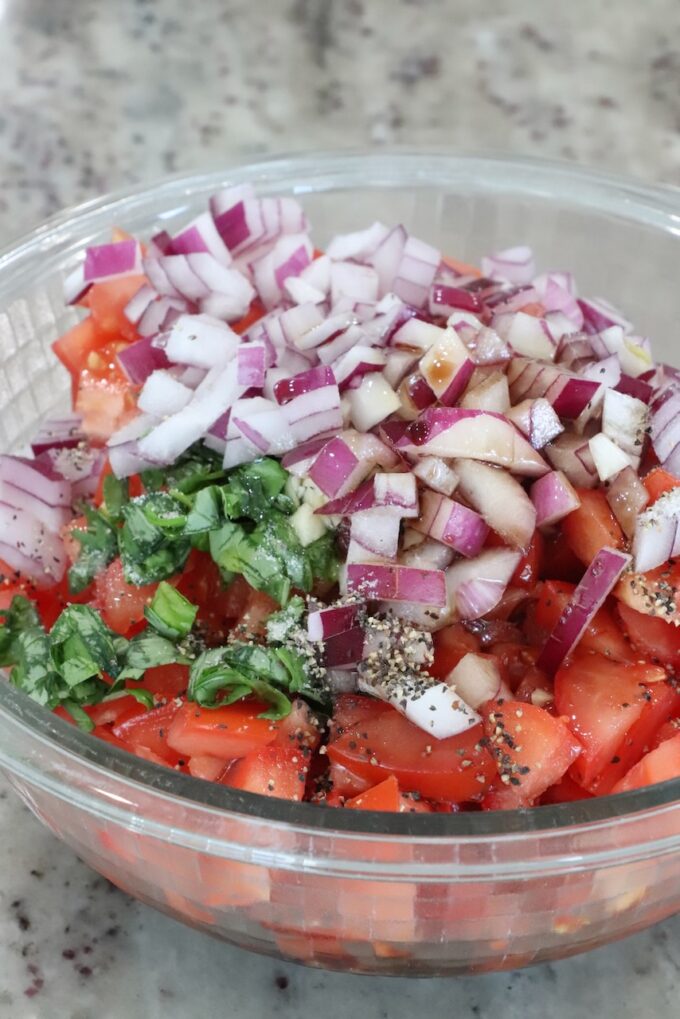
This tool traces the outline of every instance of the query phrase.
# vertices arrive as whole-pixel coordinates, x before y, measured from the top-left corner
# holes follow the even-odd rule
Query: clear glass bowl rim
[[[336,189],[340,177],[343,186],[425,188],[433,184],[466,185],[477,191],[569,200],[581,208],[610,212],[680,236],[680,189],[669,185],[648,185],[634,179],[551,160],[393,148],[377,150],[341,150],[308,154],[276,155],[254,162],[235,161],[205,174],[180,174],[111,193],[64,210],[0,250],[0,312],[7,293],[22,283],[34,281],[38,263],[43,271],[81,250],[87,234],[115,224],[125,226],[125,215],[160,191],[176,202],[233,183],[250,182],[275,193],[277,182],[296,195]],[[443,839],[508,836],[595,826],[670,807],[680,801],[680,778],[623,794],[523,810],[450,814],[398,814],[330,809],[243,792],[195,778],[137,758],[71,726],[5,682],[0,682],[0,713],[43,745],[52,745],[134,786],[201,807],[310,831]],[[41,786],[41,771],[27,759],[12,761],[0,746],[0,765],[11,771],[17,768]],[[315,178],[312,186],[304,184],[307,177]]]

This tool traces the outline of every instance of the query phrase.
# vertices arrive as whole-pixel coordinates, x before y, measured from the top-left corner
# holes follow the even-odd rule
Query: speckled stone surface
[[[570,0],[483,0],[233,0],[0,0],[0,240],[2,244],[64,205],[165,173],[218,166],[234,158],[271,151],[403,143],[556,157],[680,184],[680,5],[674,0]],[[178,1019],[196,1015],[257,1019],[264,1016],[389,1017],[482,1017],[578,1019],[590,1014],[621,1019],[676,1014],[680,980],[680,919],[585,957],[520,972],[445,982],[356,978],[286,967],[215,943],[132,901],[83,866],[21,807],[10,792],[0,792],[0,1019]]]

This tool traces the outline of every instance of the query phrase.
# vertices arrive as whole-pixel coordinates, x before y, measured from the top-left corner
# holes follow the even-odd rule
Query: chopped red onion
[[[323,643],[322,656],[323,663],[326,668],[336,669],[357,664],[362,660],[364,652],[364,632],[362,628],[357,626],[339,634],[335,634],[325,639]]]
[[[142,385],[153,371],[168,367],[170,363],[164,350],[153,345],[151,336],[147,336],[123,348],[117,352],[117,359],[126,376],[133,385]]]
[[[378,473],[370,480],[365,482],[356,490],[346,495],[333,499],[316,510],[316,514],[344,516],[371,509],[381,509],[388,510],[398,517],[414,518],[418,516],[418,498],[415,477],[410,473]]]
[[[346,559],[347,563],[383,562],[387,560],[396,560],[398,552],[400,533],[400,516],[389,510],[377,509],[369,509],[352,514],[350,532],[350,540]]]
[[[307,633],[310,640],[314,642],[327,639],[341,634],[355,627],[358,619],[365,606],[360,601],[352,604],[332,606],[309,612],[307,619]]]
[[[649,420],[649,409],[642,401],[611,389],[605,390],[602,418],[602,432],[627,453],[639,457],[641,452]],[[664,450],[659,448],[659,438],[654,444],[657,455],[663,461],[665,454]]]
[[[326,297],[325,293],[313,286],[300,276],[290,276],[283,282],[283,290],[286,297],[295,304],[299,305],[311,303],[316,305],[324,302]]]
[[[143,412],[161,418],[181,411],[189,402],[193,395],[192,390],[177,380],[166,370],[161,369],[151,373],[146,380],[142,389],[137,398],[137,407]]]
[[[236,350],[237,366],[237,378],[238,384],[248,388],[262,389],[265,380],[266,350],[263,344],[251,343],[242,345]]]
[[[510,415],[510,399],[507,378],[503,372],[498,370],[493,372],[475,386],[470,385],[459,402],[462,408],[481,410]]]
[[[500,337],[506,341],[517,354],[536,359],[554,360],[557,344],[557,340],[545,320],[522,312],[504,313],[495,315],[492,321],[492,327]]]
[[[70,507],[50,505],[39,498],[33,493],[17,487],[0,476],[0,504],[6,507],[12,507],[22,518],[25,513],[39,522],[48,532],[58,535],[61,529],[73,515]]]
[[[270,250],[252,263],[253,280],[258,293],[266,308],[271,309],[280,301],[282,285],[289,276],[297,276],[312,260],[313,246],[308,236],[301,233],[281,236]]]
[[[554,674],[579,641],[585,630],[614,587],[621,574],[631,560],[630,555],[605,546],[595,556],[575,590],[569,602],[546,641],[537,661],[537,666],[549,674]]]
[[[332,259],[338,261],[353,259],[360,262],[365,260],[372,255],[390,232],[384,224],[376,221],[369,228],[351,233],[334,236],[326,248],[326,254]]]
[[[619,392],[637,399],[646,404],[651,402],[654,392],[654,387],[647,382],[639,378],[634,378],[624,373],[622,373],[618,382],[614,388]]]
[[[604,433],[600,432],[589,439],[589,449],[600,481],[604,484],[628,466],[635,466],[639,460],[633,465],[631,456],[624,451]]]
[[[348,391],[347,396],[349,402],[351,421],[355,428],[361,432],[368,432],[383,420],[400,409],[400,399],[384,377],[380,374],[371,373],[363,376],[358,387]]]
[[[455,461],[454,466],[459,482],[457,490],[470,505],[481,514],[486,523],[509,544],[524,551],[528,547],[536,526],[536,511],[532,502],[519,482],[503,469],[474,460],[461,459]]]
[[[569,433],[564,433],[544,447],[544,452],[552,467],[563,472],[569,481],[577,487],[594,488],[598,482],[598,478],[588,443],[582,436]]]
[[[485,550],[475,558],[456,562],[447,570],[447,586],[451,603],[458,617],[462,619],[474,619],[483,617],[493,610],[499,603],[521,559],[521,553],[501,548]]]
[[[43,456],[39,459],[31,460],[24,457],[1,454],[0,459],[0,480],[8,482],[17,488],[31,495],[50,506],[71,508],[72,499],[71,484],[56,471],[49,458]]]
[[[142,262],[141,249],[139,243],[134,238],[120,241],[96,246],[91,246],[86,249],[84,268],[84,281],[88,283],[99,282],[123,276],[142,274]]]
[[[0,557],[12,568],[31,578],[37,587],[48,587],[62,580],[67,562],[62,541],[58,535],[46,529],[45,525],[28,512],[24,511],[20,512],[14,507],[0,503],[0,530],[2,537],[0,544]]]
[[[579,299],[578,303],[584,318],[583,329],[588,333],[599,333],[612,326],[620,326],[626,332],[632,332],[632,324],[615,308],[601,297],[596,299]]]
[[[227,266],[231,264],[232,257],[217,228],[211,212],[204,212],[194,219],[178,234],[169,241],[164,253],[180,254],[209,253],[222,265]]]
[[[423,533],[444,544],[449,546],[462,555],[469,558],[478,554],[483,546],[489,532],[487,525],[477,513],[467,507],[433,491],[423,492],[421,499],[421,518],[411,526]]]
[[[607,500],[612,511],[627,538],[631,539],[635,533],[638,515],[647,505],[649,501],[649,495],[646,488],[639,478],[635,470],[630,466],[626,466],[612,481],[606,493]]]
[[[143,284],[127,304],[124,310],[124,315],[131,323],[136,324],[140,321],[144,313],[149,307],[159,296],[155,290],[147,284]]]
[[[507,413],[508,417],[528,439],[534,449],[540,450],[565,430],[558,417],[550,403],[542,397],[535,400],[525,400],[510,409]]]
[[[440,282],[435,281],[430,288],[428,303],[428,311],[434,316],[447,317],[456,310],[462,310],[477,313],[482,312],[484,307],[482,299],[477,295],[457,286],[453,286]]]
[[[141,337],[152,337],[165,330],[170,328],[173,323],[182,313],[192,310],[192,306],[182,298],[165,296],[157,299],[150,303],[137,324],[137,329]]]
[[[389,340],[390,346],[419,350],[427,352],[431,346],[441,339],[445,332],[442,328],[418,318],[409,317],[395,330]]]
[[[379,279],[379,295],[384,295],[391,291],[401,263],[407,241],[408,235],[404,227],[400,225],[392,229],[381,242],[373,253],[366,259],[377,271]]]
[[[333,371],[330,367],[319,366],[301,372],[291,377],[286,377],[275,383],[273,390],[274,397],[280,405],[284,405],[294,398],[321,388],[338,384]]]
[[[447,329],[428,350],[420,360],[420,370],[429,387],[443,405],[455,405],[467,386],[474,371],[474,364],[470,357],[467,349],[453,329]]]
[[[400,262],[391,287],[392,291],[405,302],[419,309],[426,306],[431,285],[434,281],[441,259],[441,251],[410,235],[404,245]]]
[[[562,471],[552,471],[534,482],[531,488],[531,499],[535,508],[537,527],[548,527],[556,523],[580,506],[580,500],[575,490]]]
[[[73,448],[84,442],[86,437],[82,427],[82,418],[78,415],[73,414],[63,418],[55,419],[47,419],[43,421],[37,434],[31,441],[31,449],[35,456],[52,449]]]
[[[374,372],[382,372],[387,360],[386,354],[380,349],[361,346],[355,346],[342,355],[334,365],[334,370],[340,392],[344,392],[354,382],[365,375]]]
[[[497,665],[492,657],[474,653],[467,653],[446,677],[445,682],[473,709],[478,709],[484,704],[501,696],[512,699],[512,694],[503,681]]]
[[[505,280],[518,285],[524,285],[531,282],[535,274],[535,263],[532,250],[525,246],[519,246],[494,253],[488,256],[483,257],[481,261],[481,268],[483,276],[493,279]]]
[[[331,299],[333,306],[343,296],[351,297],[353,301],[376,301],[378,297],[379,278],[375,269],[371,267],[349,262],[334,262],[331,268]]]
[[[414,725],[419,727],[432,738],[441,740],[450,738],[463,732],[480,723],[481,717],[462,698],[457,692],[445,683],[432,680],[415,692],[407,685],[388,685],[369,681],[365,676],[359,675],[358,689],[389,703]]]
[[[393,564],[363,563],[352,563],[347,566],[346,584],[348,593],[361,595],[371,600],[406,601],[436,606],[446,605],[446,581],[444,572],[435,570],[420,570]]]
[[[680,488],[675,488],[661,495],[650,508],[639,514],[636,524],[632,547],[635,572],[645,572],[661,565],[672,557],[680,555]]]
[[[538,298],[548,312],[560,312],[568,318],[577,330],[582,330],[584,322],[583,312],[575,296],[573,277],[569,273],[548,272],[533,278],[533,286],[538,294]]]
[[[288,422],[294,440],[293,445],[305,442],[315,437],[332,433],[343,427],[343,419],[340,402],[340,396],[337,386],[332,384],[303,393],[288,401],[282,408],[284,420]]]
[[[82,264],[73,269],[64,279],[63,284],[63,290],[64,300],[67,305],[71,305],[77,303],[89,290],[92,284],[86,281],[84,275],[84,265]]]

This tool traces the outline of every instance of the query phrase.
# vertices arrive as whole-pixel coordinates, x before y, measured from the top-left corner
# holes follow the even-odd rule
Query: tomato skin
[[[625,777],[614,786],[612,792],[617,793],[645,787],[657,783],[680,777],[680,733],[674,737],[665,741],[647,754],[627,773]]]
[[[496,780],[483,801],[483,809],[511,809],[530,806],[551,786],[560,780],[581,753],[581,746],[564,721],[551,715],[540,707],[517,701],[497,701],[484,708],[484,729],[493,754],[497,757],[501,776],[505,773],[509,778],[508,783]]]
[[[375,784],[393,774],[397,779],[401,788],[410,792],[417,792],[429,799],[459,802],[479,799],[490,783],[496,771],[494,762],[486,750],[478,744],[483,734],[481,725],[475,725],[465,732],[445,740],[435,740],[405,718],[391,706],[367,697],[356,696],[354,701],[363,701],[353,719],[346,711],[341,725],[336,720],[328,747],[328,757],[332,763],[342,765],[356,775]]]
[[[168,743],[169,730],[174,719],[182,704],[176,700],[113,726],[113,734],[127,744],[136,753],[142,748],[154,754],[154,758],[173,766],[179,763],[180,756]]]
[[[96,327],[92,318],[88,316],[65,333],[52,344],[52,348],[55,354],[70,373],[72,381],[72,398],[75,403],[80,374],[87,362],[88,355],[97,350],[102,341],[102,337]]]
[[[611,762],[628,731],[641,715],[645,704],[646,683],[665,675],[654,666],[634,663],[618,663],[593,652],[578,652],[558,670],[555,679],[555,703],[558,714],[566,717],[571,729],[583,745],[583,751],[572,767],[570,775],[589,792],[596,783],[604,767]]]
[[[196,755],[209,755],[228,761],[240,758],[273,742],[276,738],[278,727],[277,722],[257,717],[267,706],[253,700],[244,700],[228,706],[211,709],[202,707],[195,703],[184,702],[173,717],[167,737],[168,746],[186,759]]]
[[[381,811],[386,812],[399,812],[402,798],[397,780],[393,774],[380,783],[357,795],[346,800],[345,807],[352,809]]]
[[[466,654],[479,651],[479,641],[473,634],[466,630],[462,624],[455,623],[433,633],[434,651],[434,660],[428,671],[433,676],[439,679],[444,679]]]
[[[588,625],[577,645],[580,650],[597,652],[605,656],[621,662],[629,661],[633,655],[631,646],[625,638],[612,609],[606,603],[598,611]],[[572,598],[575,586],[563,581],[552,580],[543,582],[536,604],[534,620],[536,624],[544,630],[546,635],[552,631]]]
[[[134,324],[130,322],[124,314],[124,310],[131,299],[147,281],[143,274],[118,278],[93,284],[88,292],[87,301],[93,322],[98,330],[111,338],[116,338],[130,342],[138,338],[138,333]]]
[[[304,795],[308,765],[299,751],[294,748],[275,745],[258,747],[231,765],[220,780],[221,784],[270,797],[274,797],[300,802]]]
[[[653,748],[656,736],[663,725],[680,711],[680,694],[670,682],[656,682],[649,687],[641,715],[626,734],[615,755],[594,781],[591,787],[592,792],[597,795],[606,795],[645,754],[649,750]]]
[[[132,696],[121,697],[95,705],[88,706],[84,709],[96,726],[115,725],[122,721],[146,714],[147,708]]]
[[[667,740],[676,737],[680,732],[680,717],[674,717],[663,723],[657,731],[650,743],[649,748],[651,750],[655,749]]]
[[[332,805],[341,806],[346,797],[354,797],[370,788],[371,784],[370,780],[357,775],[343,765],[331,761],[328,773],[328,777],[331,785],[331,789],[324,802],[328,803],[332,798]]]
[[[544,546],[541,579],[547,580],[552,579],[567,581],[574,584],[579,582],[584,572],[584,564],[576,557],[568,544],[564,539],[561,533],[557,533],[553,538],[545,540]]]
[[[106,569],[95,578],[95,605],[107,626],[121,635],[127,634],[132,626],[144,620],[144,609],[151,601],[158,585],[154,584],[138,587],[129,584],[125,581],[122,562],[116,557]]]
[[[177,664],[171,664],[148,668],[140,681],[128,680],[126,684],[130,690],[142,688],[149,691],[157,697],[166,700],[171,700],[185,693],[188,685],[188,666]]]
[[[513,587],[521,587],[532,591],[542,573],[545,554],[545,539],[537,529],[533,535],[527,551],[522,557],[508,586]]]
[[[618,614],[632,644],[643,655],[653,661],[658,661],[674,670],[680,670],[680,629],[672,624],[656,617],[641,613],[622,602],[617,605]]]
[[[593,798],[593,794],[584,789],[580,786],[566,773],[558,782],[547,789],[540,800],[541,805],[556,804],[591,799]]]
[[[608,504],[605,492],[601,489],[576,489],[581,502],[581,506],[564,518],[561,524],[561,530],[568,545],[577,558],[586,566],[590,564],[592,560],[602,547],[607,546],[619,549],[625,546],[625,539],[622,531]]]

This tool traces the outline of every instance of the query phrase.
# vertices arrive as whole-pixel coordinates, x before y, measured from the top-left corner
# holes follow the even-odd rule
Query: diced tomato
[[[441,259],[444,264],[453,270],[456,275],[469,276],[480,278],[482,274],[479,268],[471,264],[462,261],[447,255]]]
[[[253,590],[243,576],[238,576],[228,585],[224,584],[218,567],[208,554],[193,550],[178,583],[178,590],[194,604],[198,606],[196,626],[210,644],[220,644],[224,642],[238,619],[246,610]]]
[[[121,559],[116,558],[95,579],[95,604],[106,624],[117,633],[123,635],[127,634],[133,625],[143,620],[145,607],[149,604],[157,587],[157,583],[140,587],[129,584],[125,581]]]
[[[390,706],[370,698],[360,698],[365,702],[353,722],[349,713],[345,712],[346,721],[335,726],[328,747],[328,755],[331,762],[343,765],[352,772],[376,784],[391,774],[395,775],[402,789],[417,792],[428,798],[459,802],[478,799],[484,793],[495,773],[495,766],[490,754],[478,744],[483,732],[480,724],[459,735],[443,740],[435,740]]]
[[[118,278],[93,284],[88,293],[88,306],[97,329],[109,336],[133,342],[138,336],[136,328],[124,314],[124,310],[131,299],[148,280],[142,275]]]
[[[680,670],[680,628],[659,618],[636,611],[621,601],[618,605],[618,613],[633,646],[647,658],[661,663],[676,671]]]
[[[577,646],[581,650],[594,651],[617,661],[629,661],[632,655],[632,651],[611,608],[606,603],[595,615],[588,625]],[[575,586],[563,581],[546,581],[541,586],[535,609],[535,623],[547,633],[551,632],[572,598]]]
[[[676,627],[680,626],[680,558],[676,558],[654,569],[642,574],[625,573],[615,588],[613,593],[616,598],[638,612],[659,619]],[[649,631],[649,639],[653,639],[658,635]]]
[[[270,615],[280,607],[277,602],[266,593],[251,588],[248,593],[248,598],[244,609],[234,624],[234,634],[243,634],[253,637],[263,636],[266,631],[265,625]]]
[[[576,489],[581,502],[580,507],[569,514],[561,523],[561,529],[567,543],[573,552],[584,565],[588,565],[603,546],[623,549],[625,542],[624,535],[608,504],[605,492],[601,489]]]
[[[227,767],[224,760],[208,755],[194,755],[188,762],[188,769],[190,774],[195,777],[208,781],[218,781],[224,774]]]
[[[126,383],[118,379],[112,379],[94,375],[88,371],[84,371],[79,379],[73,408],[82,418],[84,432],[95,442],[104,442],[134,414],[134,404],[131,391]]]
[[[534,301],[535,302],[529,302],[517,310],[521,311],[525,314],[540,318],[544,316],[546,312],[546,308],[542,303]]]
[[[485,711],[484,726],[491,750],[496,758],[500,777],[493,785],[482,802],[485,809],[509,809],[530,806],[551,786],[560,780],[581,752],[581,746],[564,721],[551,715],[540,707],[522,701],[492,702]]]
[[[674,475],[660,467],[656,467],[643,479],[643,483],[650,497],[650,505],[654,503],[660,496],[680,486],[680,479]]]
[[[676,716],[665,722],[657,731],[650,743],[649,749],[652,750],[659,746],[668,739],[671,739],[680,734],[680,717]]]
[[[655,749],[646,754],[639,763],[634,766],[621,781],[616,784],[612,791],[617,793],[645,787],[651,785],[680,777],[680,733],[674,737],[665,741]]]
[[[459,623],[454,623],[438,631],[433,635],[434,645],[434,661],[428,670],[434,677],[444,679],[466,654],[479,651],[479,640]]]
[[[305,790],[307,763],[300,751],[294,748],[276,745],[262,746],[253,750],[232,765],[220,780],[222,784],[262,795],[296,801],[301,801]]]
[[[584,574],[584,564],[574,554],[568,543],[564,539],[559,532],[555,537],[545,540],[541,579],[554,579],[566,581],[576,584]]]
[[[492,656],[497,662],[502,678],[513,691],[521,683],[528,671],[534,667],[538,653],[537,649],[523,644],[510,641],[496,643],[492,645]]]
[[[75,403],[80,373],[86,365],[89,354],[97,350],[103,341],[101,334],[97,329],[92,319],[88,317],[74,326],[53,343],[52,348],[56,355],[72,376],[72,396]]]
[[[61,536],[67,558],[72,565],[79,557],[81,550],[81,543],[74,537],[73,532],[79,530],[83,531],[87,529],[87,519],[83,514],[76,517],[61,529]]]
[[[328,803],[331,798],[338,801],[337,805],[341,805],[345,797],[354,797],[370,788],[370,780],[357,775],[341,764],[331,762],[328,772],[328,776],[331,787],[330,792],[324,801]]]
[[[252,302],[248,311],[244,317],[236,322],[231,324],[230,328],[239,334],[244,333],[250,326],[261,318],[266,314],[266,309],[259,298],[255,298]]]
[[[680,711],[680,694],[671,682],[656,682],[649,686],[643,708],[639,718],[630,728],[611,760],[594,780],[590,790],[597,795],[604,795],[610,792],[616,784],[654,745],[655,736],[661,727],[665,723]]]
[[[125,696],[86,707],[85,710],[95,725],[100,726],[119,724],[124,720],[131,719],[147,713],[147,708],[132,696]]]
[[[184,703],[174,716],[168,736],[168,745],[186,759],[195,755],[210,755],[226,761],[240,758],[271,743],[276,739],[278,724],[270,720],[257,717],[267,707],[256,700],[247,699],[228,706],[211,709],[202,707],[194,703]]]
[[[526,671],[520,683],[514,690],[514,699],[534,704],[547,710],[552,710],[554,699],[553,683],[546,674],[535,666],[531,666]]]
[[[579,785],[566,773],[559,781],[548,789],[539,800],[542,805],[563,803],[591,799],[593,798],[593,794],[584,789]]]
[[[318,746],[321,740],[321,722],[308,705],[301,698],[297,698],[293,701],[290,714],[278,722],[278,730],[275,742],[281,745],[300,749],[307,758]]]
[[[532,591],[542,573],[545,553],[545,540],[540,532],[536,530],[533,535],[527,551],[520,561],[510,581],[509,587],[522,587]]]
[[[345,806],[352,809],[393,812],[399,812],[402,799],[398,782],[394,775],[390,775],[380,783],[346,801]]]
[[[131,752],[131,747],[123,741],[116,737],[109,726],[96,726],[92,733],[92,735],[118,748]]]
[[[185,693],[188,685],[188,666],[179,664],[170,664],[148,668],[145,672],[143,677],[140,681],[130,680],[126,682],[130,689],[143,688],[160,698],[170,700]]]
[[[180,754],[168,745],[168,736],[171,725],[181,706],[180,701],[172,701],[167,704],[125,721],[118,725],[114,725],[113,730],[114,735],[130,746],[136,751],[140,747],[150,751],[165,762],[173,766],[181,761]]]
[[[645,704],[646,684],[664,677],[663,671],[651,665],[616,662],[599,654],[579,652],[557,672],[555,679],[555,700],[557,712],[568,719],[570,727],[583,745],[583,751],[573,766],[571,774],[584,788],[589,789],[596,783],[601,772],[616,754],[626,734],[641,715]]]

